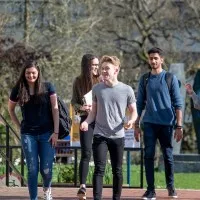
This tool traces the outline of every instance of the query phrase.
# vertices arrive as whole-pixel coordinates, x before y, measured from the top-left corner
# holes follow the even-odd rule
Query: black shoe
[[[156,194],[154,190],[153,191],[151,190],[147,190],[142,197],[143,200],[156,200]]]
[[[79,198],[80,199],[86,199],[86,188],[84,187],[80,187],[77,193],[77,195]]]
[[[173,187],[171,189],[169,186],[168,191],[168,196],[172,198],[178,198],[176,191]]]

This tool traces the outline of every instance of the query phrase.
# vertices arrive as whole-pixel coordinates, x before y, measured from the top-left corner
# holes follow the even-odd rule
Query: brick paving
[[[0,200],[28,200],[28,192],[27,187],[8,187],[2,186],[4,187],[0,187]],[[77,190],[77,188],[58,188],[54,187],[53,189],[52,187],[52,193],[54,197],[54,200],[77,200],[76,194]],[[122,190],[122,195],[121,200],[137,200],[141,199],[141,197],[145,190],[143,189],[127,189],[127,188]],[[178,194],[178,199],[183,200],[200,200],[200,190],[177,190]],[[157,196],[157,200],[164,200],[171,199],[167,197],[167,191],[162,189],[157,189],[156,192]],[[112,190],[111,188],[104,188],[103,191],[103,196],[102,200],[111,200]],[[88,188],[87,191],[87,200],[92,200],[92,188]],[[42,188],[39,188],[39,196],[43,197],[42,196],[43,194],[42,192]]]

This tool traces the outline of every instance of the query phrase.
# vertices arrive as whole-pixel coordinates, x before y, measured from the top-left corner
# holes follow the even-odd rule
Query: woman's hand
[[[187,83],[189,84],[185,84],[185,88],[188,95],[192,95],[194,92],[192,87],[191,84]]]
[[[51,142],[52,146],[52,147],[56,147],[58,138],[58,133],[53,133],[50,137],[48,141]]]
[[[81,123],[80,128],[81,131],[87,131],[88,129],[88,123],[85,121]]]

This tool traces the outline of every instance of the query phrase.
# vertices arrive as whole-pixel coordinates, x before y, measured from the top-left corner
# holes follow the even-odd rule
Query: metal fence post
[[[131,169],[131,161],[130,152],[131,151],[127,150],[127,183],[130,187],[130,183]]]
[[[74,186],[77,187],[77,178],[78,180],[77,175],[78,177],[77,171],[78,167],[77,169],[77,158],[78,160],[77,155],[77,149],[74,149],[75,156],[74,165]]]
[[[24,157],[22,149],[22,146],[21,148],[21,174],[24,178]],[[24,181],[21,177],[21,186],[24,186]]]
[[[140,164],[141,169],[139,170],[141,170],[140,177],[140,184],[141,182],[140,188],[143,188],[143,173],[144,165],[143,158],[144,160],[143,156],[144,152],[142,146],[141,147],[141,166]]]

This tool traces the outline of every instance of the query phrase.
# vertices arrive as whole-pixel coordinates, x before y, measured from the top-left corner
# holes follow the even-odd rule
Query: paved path
[[[0,200],[28,200],[28,192],[26,187],[13,187],[15,188],[9,187],[0,187]],[[54,188],[56,187],[52,188],[52,192],[54,197],[54,200],[77,200],[76,196],[77,188]],[[139,200],[144,192],[144,190],[142,189],[123,189],[122,191],[122,195],[121,200]],[[183,200],[200,200],[200,190],[177,190],[178,194],[178,199]],[[167,197],[167,192],[166,190],[158,189],[160,190],[156,190],[157,196],[157,200],[164,200],[171,199]],[[103,200],[112,200],[111,196],[112,194],[112,189],[108,188],[104,188],[103,193]],[[88,196],[87,200],[92,200],[92,188],[87,189]],[[42,192],[42,188],[39,188],[39,196],[41,196],[41,198],[43,194]]]

